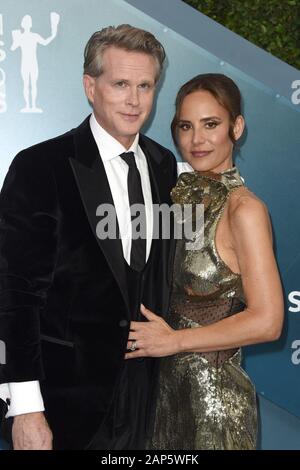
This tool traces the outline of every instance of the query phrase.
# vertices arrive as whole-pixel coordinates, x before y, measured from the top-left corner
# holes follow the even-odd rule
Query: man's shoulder
[[[13,158],[9,168],[8,174],[13,175],[22,175],[22,179],[31,181],[32,175],[35,175],[35,178],[39,178],[45,180],[50,173],[49,172],[66,164],[68,157],[73,155],[73,144],[72,131],[65,132],[66,133],[50,139],[40,142],[22,150]]]
[[[44,158],[49,158],[54,157],[58,155],[63,155],[67,150],[72,149],[73,143],[73,139],[74,129],[73,129],[65,133],[49,139],[35,144],[29,147],[24,149],[18,153],[17,158],[24,158],[33,159],[42,157]]]
[[[13,160],[12,166],[23,167],[23,168],[32,167],[38,168],[44,166],[52,166],[57,164],[60,165],[74,155],[74,136],[78,133],[86,132],[89,128],[89,116],[79,126],[59,135],[44,141],[35,144],[20,151]]]

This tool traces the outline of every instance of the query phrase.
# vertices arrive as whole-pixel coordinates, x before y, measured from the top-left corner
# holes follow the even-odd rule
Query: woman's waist
[[[180,293],[172,292],[169,314],[168,316],[171,322],[190,324],[190,327],[197,326],[205,326],[214,323],[241,311],[245,309],[245,305],[238,297],[229,298],[207,299],[201,296],[191,296]]]
[[[207,325],[212,324],[237,312],[243,310],[244,304],[238,299],[222,299],[211,301],[197,301],[197,299],[191,300],[185,296],[172,296],[172,301],[168,315],[166,320],[171,327],[176,330],[191,328],[200,328]],[[204,365],[218,369],[230,360],[234,360],[235,364],[240,366],[240,355],[236,355],[240,348],[232,348],[224,350],[214,350],[206,352],[188,353],[179,354],[175,361],[180,367],[184,364],[189,365],[196,363],[200,360],[204,360],[203,367]]]

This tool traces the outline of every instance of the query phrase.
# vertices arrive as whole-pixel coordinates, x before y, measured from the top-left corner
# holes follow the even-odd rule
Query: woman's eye
[[[214,121],[210,121],[206,123],[205,126],[206,128],[210,129],[214,129],[218,124],[218,123]]]
[[[191,128],[190,124],[184,123],[182,123],[178,125],[178,128],[181,130],[185,131],[190,129]]]

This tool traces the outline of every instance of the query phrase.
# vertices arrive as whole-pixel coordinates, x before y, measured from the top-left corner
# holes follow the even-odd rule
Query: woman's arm
[[[145,323],[132,322],[132,331],[130,332],[128,346],[132,345],[132,340],[137,340],[137,346],[139,350],[126,355],[126,358],[148,356],[165,356],[182,352],[202,352],[226,349],[278,339],[281,332],[283,317],[283,300],[281,284],[272,246],[272,234],[270,222],[267,210],[264,204],[251,194],[240,198],[235,208],[229,214],[229,221],[232,237],[232,243],[239,265],[246,301],[247,308],[241,312],[207,326],[176,331],[172,329],[161,319],[148,310],[141,310],[149,321]]]

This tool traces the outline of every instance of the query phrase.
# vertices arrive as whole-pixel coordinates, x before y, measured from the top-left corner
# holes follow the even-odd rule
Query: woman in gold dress
[[[188,249],[187,239],[177,240],[170,308],[165,320],[142,306],[141,311],[149,322],[132,322],[128,343],[129,352],[125,358],[153,356],[162,358],[154,430],[150,445],[154,449],[256,449],[257,415],[255,388],[241,366],[241,346],[276,340],[281,332],[283,316],[283,304],[281,284],[272,247],[272,232],[267,210],[263,202],[247,189],[232,158],[233,150],[244,129],[244,120],[241,114],[241,98],[238,86],[229,78],[220,74],[206,74],[197,76],[182,86],[176,98],[176,110],[172,125],[173,138],[185,161],[189,163],[194,171],[181,174],[172,193],[173,203],[182,204],[204,204],[204,240],[200,249]]]

